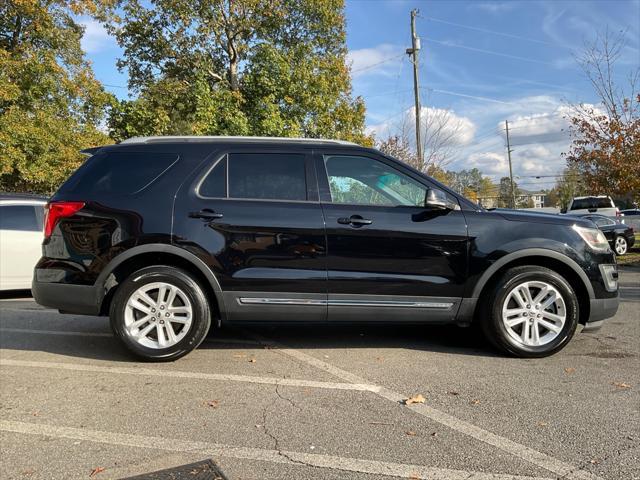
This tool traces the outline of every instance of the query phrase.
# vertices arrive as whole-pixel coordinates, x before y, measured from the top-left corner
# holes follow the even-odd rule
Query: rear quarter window
[[[137,152],[122,152],[115,151],[91,156],[59,190],[64,193],[87,194],[100,194],[127,195],[139,192],[155,181],[178,160],[178,155],[173,153]]]
[[[604,198],[588,197],[590,198],[578,199],[574,200],[571,206],[571,210],[589,209],[610,208],[614,207],[612,200],[609,198]]]

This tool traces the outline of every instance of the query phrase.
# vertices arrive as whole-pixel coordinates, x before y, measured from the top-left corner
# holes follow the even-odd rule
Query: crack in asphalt
[[[279,438],[270,431],[268,427],[268,417],[270,414],[270,405],[268,404],[263,408],[262,415],[262,424],[264,432],[273,442],[273,449],[281,456],[293,464],[310,467],[318,469],[324,469],[322,467],[293,458],[281,449]],[[275,394],[281,399],[287,402],[296,408],[301,411],[300,407],[295,404],[291,399],[280,394],[278,389],[279,385],[275,384]]]
[[[614,453],[612,452],[604,456],[601,460],[597,462],[597,465],[601,465],[610,460],[620,456],[628,451],[632,450],[640,446],[636,443],[631,443],[631,444],[621,449],[617,449]],[[592,465],[591,460],[586,460],[574,468],[560,477],[558,477],[558,480],[563,480],[574,473]],[[587,470],[584,470],[590,473],[592,473]]]

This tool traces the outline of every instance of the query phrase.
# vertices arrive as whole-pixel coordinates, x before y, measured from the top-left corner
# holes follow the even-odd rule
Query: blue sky
[[[508,174],[504,142],[503,120],[509,119],[512,130],[514,172],[523,188],[534,189],[552,187],[553,178],[534,179],[534,175],[553,175],[562,171],[564,162],[560,155],[570,145],[563,116],[568,110],[567,102],[595,103],[597,99],[573,57],[598,30],[626,31],[627,46],[619,60],[617,73],[622,83],[629,72],[640,64],[640,0],[579,1],[488,1],[346,0],[347,40],[353,75],[353,94],[364,97],[367,108],[367,127],[381,137],[397,132],[403,123],[410,126],[413,113],[412,67],[404,51],[410,44],[409,11],[418,7],[417,31],[422,40],[420,74],[423,115],[429,118],[448,118],[447,127],[456,130],[450,150],[453,159],[446,167],[452,170],[476,167],[495,178]],[[126,96],[126,76],[117,71],[114,63],[121,53],[114,41],[96,22],[86,21],[84,47],[99,79],[106,84],[108,89],[120,97]]]

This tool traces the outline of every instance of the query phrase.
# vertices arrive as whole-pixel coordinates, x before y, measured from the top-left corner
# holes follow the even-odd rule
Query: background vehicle
[[[605,216],[597,215],[586,215],[581,217],[593,221],[604,234],[612,249],[618,255],[623,255],[627,253],[629,248],[633,246],[635,241],[634,229],[630,226],[623,224]]]
[[[620,217],[621,213],[609,196],[586,196],[584,197],[576,197],[572,199],[565,213],[571,215],[581,215],[591,213],[597,213],[600,215],[611,217]]]
[[[36,302],[68,312],[110,316],[112,328],[131,351],[148,360],[172,360],[189,352],[203,340],[212,322],[365,322],[470,324],[479,321],[488,339],[505,352],[525,357],[547,356],[566,346],[579,323],[593,329],[618,310],[616,261],[601,231],[584,219],[506,211],[488,212],[416,170],[373,149],[341,141],[297,139],[210,137],[152,137],[132,139],[117,145],[91,149],[93,154],[50,199],[42,257],[34,271],[33,291]]]
[[[621,212],[625,217],[629,216],[629,217],[633,216],[634,217],[640,217],[640,209],[626,209],[621,211]]]
[[[44,207],[46,203],[46,197],[33,195],[2,193],[0,197],[0,290],[30,289],[33,275],[33,269],[42,254],[43,226]]]

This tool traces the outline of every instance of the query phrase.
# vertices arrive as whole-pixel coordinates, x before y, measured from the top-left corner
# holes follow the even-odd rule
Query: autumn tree
[[[80,43],[84,28],[75,21],[76,15],[96,12],[97,5],[88,1],[51,0],[47,2],[32,0],[10,1],[0,2],[0,190],[43,192],[52,192],[82,161],[80,149],[109,142],[108,137],[98,129],[105,116],[105,110],[111,99],[94,77],[91,67],[84,57]]]
[[[566,210],[569,204],[574,197],[587,194],[586,188],[582,179],[580,171],[577,166],[572,166],[565,169],[561,177],[556,181],[556,185],[548,192],[545,201],[545,206],[558,207],[562,210]]]
[[[587,45],[586,51],[577,59],[599,100],[597,105],[576,104],[570,120],[573,140],[570,150],[566,155],[568,165],[580,173],[590,194],[606,194],[619,196],[636,195],[640,192],[640,69],[630,72],[627,85],[623,86],[617,81],[617,65],[625,45],[623,33],[614,37],[607,31],[597,37],[595,42]]]
[[[509,177],[502,177],[499,184],[498,189],[497,199],[498,207],[505,208],[514,208],[513,199],[511,185],[511,181]],[[515,181],[514,181],[513,186],[516,198],[519,196],[520,192]]]
[[[185,0],[122,0],[120,20],[108,24],[124,53],[117,66],[129,73],[131,88],[137,99],[121,101],[108,122],[114,138],[119,139],[135,135],[166,134],[294,136],[339,138],[371,145],[371,139],[364,134],[365,108],[362,98],[352,98],[349,67],[346,62],[346,42],[343,0],[308,0],[300,3],[287,0],[204,0],[196,2]]]

